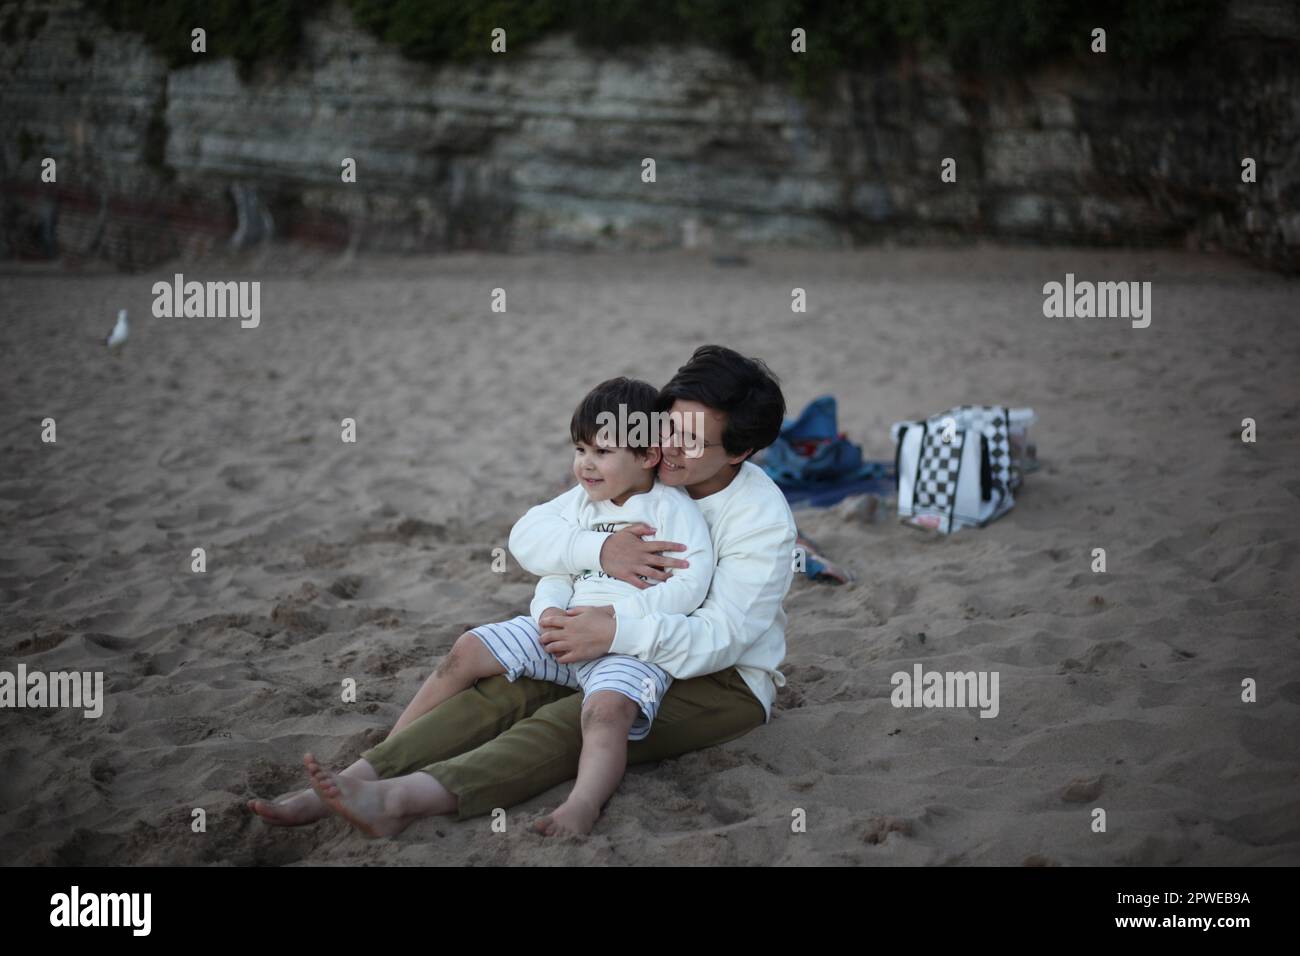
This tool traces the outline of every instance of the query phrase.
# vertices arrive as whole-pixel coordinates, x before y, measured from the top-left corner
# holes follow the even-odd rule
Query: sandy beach
[[[0,709],[0,864],[866,864],[1300,864],[1300,325],[1296,282],[1214,254],[980,247],[947,250],[753,251],[746,266],[718,266],[703,252],[324,260],[274,256],[172,264],[136,275],[6,265],[0,276],[0,608],[0,669],[103,671],[107,700],[99,720],[68,710]],[[1041,470],[1030,475],[1013,512],[988,527],[937,539],[887,520],[864,523],[846,508],[796,513],[801,528],[857,578],[842,588],[797,579],[789,595],[787,679],[770,724],[726,745],[630,772],[590,839],[548,842],[522,824],[564,797],[564,787],[508,811],[506,833],[493,832],[490,819],[421,821],[394,840],[369,842],[336,820],[292,831],[264,826],[243,804],[302,785],[305,750],[340,766],[380,740],[436,661],[465,628],[525,612],[534,581],[512,560],[497,574],[492,559],[519,513],[567,487],[571,408],[593,383],[622,373],[662,384],[697,346],[710,341],[765,359],[781,378],[792,415],[821,393],[838,397],[841,427],[871,458],[892,459],[889,424],[971,402],[1033,407]],[[187,278],[261,281],[261,325],[245,330],[237,318],[153,318],[151,285],[179,271]],[[893,708],[890,675],[920,662],[926,669],[999,671],[1000,713]],[[1044,318],[1042,286],[1066,277],[1152,282],[1152,321]],[[130,310],[131,339],[118,357],[103,346],[119,307]],[[807,290],[808,313],[791,314],[791,288]],[[357,442],[340,441],[341,419],[355,418]],[[492,289],[506,290],[507,313],[491,311]],[[340,700],[343,679],[357,681],[357,703]],[[1106,549],[1107,573],[1092,572],[1093,548]],[[57,442],[40,441],[44,418],[56,420]],[[191,571],[191,551],[206,549],[206,572]],[[1242,702],[1243,679],[1256,680],[1258,701]],[[1245,417],[1257,422],[1257,442],[1241,441]],[[1106,809],[1106,833],[1091,830],[1095,807]],[[193,809],[205,809],[207,832],[192,832]],[[806,832],[791,832],[795,810],[806,811]]]

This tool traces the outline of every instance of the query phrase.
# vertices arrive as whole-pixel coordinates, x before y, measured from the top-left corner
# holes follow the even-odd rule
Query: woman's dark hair
[[[727,418],[722,437],[724,448],[728,455],[737,455],[752,449],[755,453],[769,446],[779,434],[786,411],[785,400],[777,378],[762,360],[742,356],[733,350],[719,345],[706,345],[698,348],[658,394],[658,411],[668,411],[676,399],[695,401],[726,414]]]
[[[591,390],[578,405],[571,420],[570,429],[571,439],[575,445],[581,443],[593,446],[603,423],[597,419],[606,411],[615,417],[615,435],[620,421],[627,421],[627,431],[631,437],[637,437],[638,431],[648,438],[644,444],[637,443],[629,446],[639,456],[644,456],[651,445],[657,443],[658,435],[652,435],[651,430],[658,392],[650,383],[624,377],[617,377],[601,383]],[[638,430],[633,413],[644,415],[645,426]],[[620,415],[620,404],[624,411]]]

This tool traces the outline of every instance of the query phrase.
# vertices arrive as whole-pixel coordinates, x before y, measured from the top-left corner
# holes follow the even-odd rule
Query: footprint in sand
[[[262,476],[259,470],[246,464],[232,464],[221,469],[218,473],[218,477],[223,480],[227,487],[237,491],[250,491],[256,489],[262,482]]]
[[[890,833],[898,833],[903,837],[911,837],[913,833],[913,827],[911,821],[899,817],[879,816],[871,820],[863,837],[865,842],[872,845],[877,845],[886,842]]]
[[[364,583],[364,578],[357,575],[345,575],[332,583],[327,589],[329,593],[343,600],[352,600],[358,595]]]
[[[82,636],[85,643],[110,651],[121,651],[130,647],[133,642],[129,639],[101,633],[87,633]]]
[[[1085,803],[1095,800],[1102,793],[1104,786],[1104,777],[1100,776],[1092,779],[1084,778],[1077,778],[1071,781],[1061,792],[1061,799],[1066,802],[1077,803]]]

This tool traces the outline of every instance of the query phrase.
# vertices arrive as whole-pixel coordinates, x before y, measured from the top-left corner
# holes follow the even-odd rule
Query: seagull
[[[112,331],[106,339],[106,345],[112,350],[120,349],[125,343],[127,339],[129,330],[128,326],[126,309],[121,309],[118,313],[117,321]]]

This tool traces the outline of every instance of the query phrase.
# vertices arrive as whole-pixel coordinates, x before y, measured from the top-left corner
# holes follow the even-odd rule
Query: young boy
[[[582,400],[571,419],[570,432],[575,447],[573,472],[579,483],[548,506],[560,506],[577,528],[614,532],[638,522],[654,527],[662,538],[686,544],[687,551],[673,555],[688,561],[689,567],[675,570],[668,579],[643,590],[608,576],[598,566],[574,575],[547,575],[539,581],[528,615],[476,628],[460,637],[421,694],[427,710],[487,677],[504,674],[511,682],[522,676],[583,690],[582,725],[583,740],[577,778],[567,801],[550,816],[544,833],[588,832],[625,773],[628,741],[646,737],[671,679],[663,669],[630,656],[608,655],[584,663],[562,664],[540,642],[545,622],[571,607],[609,607],[623,619],[656,613],[689,614],[701,606],[709,590],[714,564],[709,528],[697,505],[684,490],[655,482],[661,449],[651,444],[659,434],[652,426],[657,390],[647,383],[620,377],[601,383]],[[610,422],[628,423],[622,438],[637,445],[620,446]]]

